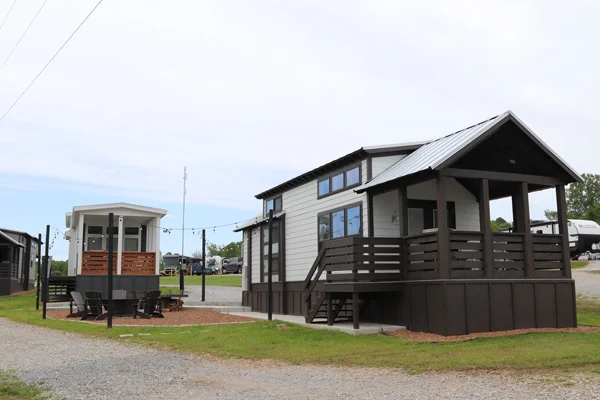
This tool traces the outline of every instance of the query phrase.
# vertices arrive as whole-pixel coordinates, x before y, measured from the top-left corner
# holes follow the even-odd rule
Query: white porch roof
[[[168,214],[168,210],[162,209],[121,202],[119,203],[111,203],[94,205],[74,206],[73,211],[66,214],[66,228],[76,228],[80,214],[90,215],[107,216],[111,212],[117,215],[128,217],[156,218],[157,217],[161,218]]]

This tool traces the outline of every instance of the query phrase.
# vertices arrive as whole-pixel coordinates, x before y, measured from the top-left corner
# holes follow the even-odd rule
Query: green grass
[[[0,317],[6,317],[16,321],[96,337],[104,337],[122,341],[139,343],[152,347],[176,350],[197,354],[209,354],[221,357],[234,357],[246,359],[273,359],[296,364],[321,364],[346,366],[393,367],[415,372],[431,371],[492,369],[497,370],[578,370],[591,371],[600,367],[600,332],[588,333],[568,333],[564,332],[542,333],[479,339],[464,342],[446,343],[415,343],[401,338],[382,335],[353,336],[335,331],[316,330],[277,321],[215,326],[201,326],[174,328],[162,327],[116,327],[110,330],[103,326],[60,320],[41,320],[41,313],[30,310],[36,301],[33,293],[24,295],[0,298]],[[581,324],[600,325],[600,304],[592,299],[580,298],[578,304],[579,320]],[[118,338],[123,334],[135,334],[133,338]],[[152,336],[137,336],[138,333],[150,333]],[[178,332],[190,332],[183,336]]]
[[[46,396],[44,390],[34,385],[28,385],[17,379],[15,375],[6,371],[0,371],[0,400],[16,400],[27,399],[36,400],[49,399],[50,397]]]
[[[580,269],[586,267],[589,263],[589,261],[571,261],[571,268],[574,269]]]
[[[206,286],[224,286],[241,287],[241,275],[210,275],[206,277]],[[179,276],[160,276],[160,285],[179,285]],[[185,285],[202,285],[202,277],[197,275],[192,276],[185,276],[184,281]]]

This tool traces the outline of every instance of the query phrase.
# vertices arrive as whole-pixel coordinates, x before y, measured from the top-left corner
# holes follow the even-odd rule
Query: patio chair
[[[92,317],[97,320],[103,316],[103,311],[102,296],[100,292],[86,292],[86,297],[85,304],[86,308],[85,313],[81,318],[81,320],[86,320]]]
[[[86,304],[84,299],[80,292],[72,291],[70,294],[72,298],[71,305],[71,311],[67,318],[75,318],[82,317],[86,312]],[[77,312],[73,312],[72,308],[72,304],[76,304],[75,305],[77,309]]]
[[[149,291],[145,297],[138,304],[138,306],[134,312],[134,320],[138,316],[142,318],[164,318],[162,311],[161,300],[160,296],[161,292],[159,291]],[[139,310],[141,307],[142,311]]]
[[[115,299],[126,299],[127,297],[127,290],[119,289],[117,289],[112,291],[112,298]]]

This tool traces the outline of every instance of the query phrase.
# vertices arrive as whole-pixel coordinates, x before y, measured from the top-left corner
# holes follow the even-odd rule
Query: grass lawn
[[[224,286],[241,287],[241,274],[236,275],[212,275],[206,276],[206,286]],[[160,276],[160,285],[179,285],[179,276]],[[185,285],[202,285],[202,276],[195,275],[193,276],[184,276],[185,282],[184,280]]]
[[[345,366],[396,367],[415,372],[430,371],[487,369],[526,370],[553,369],[557,371],[572,370],[597,370],[600,363],[600,332],[590,333],[533,333],[524,335],[484,338],[463,342],[431,344],[411,342],[401,338],[382,335],[354,336],[334,331],[315,330],[277,321],[246,324],[173,328],[131,327],[114,327],[111,331],[104,326],[57,320],[42,320],[40,311],[31,310],[35,303],[34,293],[18,296],[0,297],[0,317],[6,317],[16,321],[85,335],[139,343],[154,347],[178,350],[191,353],[250,359],[274,359],[296,364],[323,364]],[[581,324],[600,325],[600,304],[591,299],[581,298],[578,303],[579,320]],[[182,330],[189,331],[186,335],[163,335],[159,333],[177,332]],[[132,334],[136,336],[127,338],[118,338],[122,334]],[[137,333],[150,333],[152,336],[137,336]]]
[[[43,390],[34,385],[29,385],[22,382],[15,377],[12,373],[4,371],[0,371],[0,400],[19,400],[23,399],[32,400],[38,400],[47,399],[51,398],[45,395]]]
[[[580,269],[586,267],[589,263],[589,261],[571,261],[571,268],[574,269]]]

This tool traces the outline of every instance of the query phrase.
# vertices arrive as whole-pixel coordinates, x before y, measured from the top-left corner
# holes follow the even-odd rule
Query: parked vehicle
[[[194,263],[190,265],[190,268],[192,275],[202,275],[202,263],[200,262],[198,263]],[[207,266],[205,272],[206,275],[212,275],[216,274],[216,270],[212,267],[208,265]]]
[[[222,266],[221,270],[223,275],[230,273],[234,273],[241,274],[242,270],[243,262],[243,257],[234,257],[236,258],[224,259],[222,262]]]
[[[582,254],[589,252],[598,251],[595,249],[600,249],[600,225],[594,221],[569,219],[568,222],[569,245],[571,256],[574,260]],[[558,225],[558,221],[543,221],[530,224],[532,233],[543,234],[558,234],[559,230]]]

